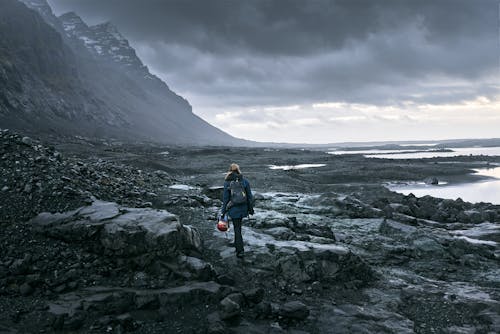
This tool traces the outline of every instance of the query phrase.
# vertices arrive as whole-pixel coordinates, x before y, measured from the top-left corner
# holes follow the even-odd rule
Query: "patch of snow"
[[[71,24],[63,24],[63,27],[65,31],[71,31],[75,29],[75,25]]]
[[[96,41],[91,39],[85,36],[80,36],[79,39],[83,41],[86,45],[90,45],[95,44],[98,42]]]

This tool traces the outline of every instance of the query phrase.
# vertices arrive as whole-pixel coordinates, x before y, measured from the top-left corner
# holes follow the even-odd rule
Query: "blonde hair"
[[[226,175],[227,178],[232,172],[236,172],[237,174],[241,174],[240,168],[238,164],[234,163],[232,163],[229,168],[228,173]]]

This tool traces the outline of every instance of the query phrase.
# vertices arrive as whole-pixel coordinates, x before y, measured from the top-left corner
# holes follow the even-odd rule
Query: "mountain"
[[[23,130],[92,136],[103,136],[134,140],[151,140],[170,144],[187,145],[246,145],[246,141],[235,138],[212,126],[193,113],[188,101],[173,92],[161,79],[150,73],[126,38],[109,22],[89,27],[76,13],[69,13],[56,17],[45,0],[2,0],[0,4],[0,127],[8,127]]]

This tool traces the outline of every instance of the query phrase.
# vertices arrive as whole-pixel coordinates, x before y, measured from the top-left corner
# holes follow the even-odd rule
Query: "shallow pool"
[[[488,176],[492,178],[482,181],[448,185],[450,184],[436,185],[419,184],[397,185],[388,185],[387,187],[391,190],[407,195],[411,193],[418,197],[428,195],[439,198],[455,199],[459,198],[469,202],[489,202],[495,204],[500,204],[500,167],[484,169],[476,169],[477,175]]]

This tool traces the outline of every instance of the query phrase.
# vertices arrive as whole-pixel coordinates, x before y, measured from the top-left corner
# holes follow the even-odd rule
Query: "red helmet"
[[[227,221],[219,220],[217,224],[217,229],[222,232],[227,232],[229,228],[228,223]]]

